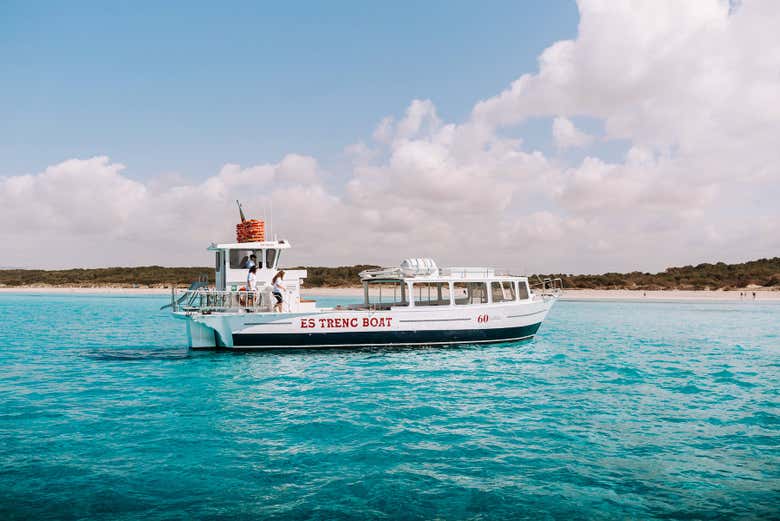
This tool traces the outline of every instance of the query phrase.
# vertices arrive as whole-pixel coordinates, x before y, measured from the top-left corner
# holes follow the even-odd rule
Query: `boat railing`
[[[241,309],[252,312],[264,312],[271,311],[273,307],[271,295],[258,292],[242,290],[230,291],[224,291],[209,289],[202,289],[178,291],[172,288],[171,295],[171,306],[173,311],[194,312],[219,312]]]
[[[563,294],[564,288],[562,278],[555,277],[557,278],[549,278],[539,279],[539,281],[534,283],[529,283],[531,290],[534,294],[542,296],[544,298],[555,297],[559,297]]]
[[[508,275],[508,272],[498,271],[493,268],[483,267],[449,267],[440,269],[440,274],[444,276],[450,276],[465,279],[479,279],[490,278],[498,275],[499,276]]]

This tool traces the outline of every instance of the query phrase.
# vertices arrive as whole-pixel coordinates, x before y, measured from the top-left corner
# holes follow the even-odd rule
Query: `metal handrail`
[[[508,275],[508,273],[498,271],[493,268],[487,267],[446,267],[440,269],[440,273],[445,276],[460,277],[464,279],[481,278],[487,278],[495,276],[501,276]]]
[[[542,296],[553,297],[557,297],[563,294],[564,290],[563,282],[561,278],[557,277],[555,278],[549,278],[541,279],[537,282],[529,285],[533,292]]]
[[[215,312],[241,309],[249,311],[271,311],[273,307],[272,299],[259,292],[245,290],[225,291],[206,289],[186,290],[182,292],[177,292],[172,287],[171,298],[171,306],[174,312],[179,311]]]

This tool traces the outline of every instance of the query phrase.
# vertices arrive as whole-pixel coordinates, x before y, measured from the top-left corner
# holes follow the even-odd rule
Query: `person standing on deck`
[[[273,277],[272,282],[273,289],[272,291],[274,296],[276,300],[274,307],[274,312],[282,312],[283,297],[283,293],[286,289],[282,282],[285,272],[281,270]]]
[[[248,271],[246,288],[247,290],[247,304],[254,304],[257,300],[257,278],[256,274],[257,268],[256,266],[251,266]]]
[[[247,291],[253,292],[257,292],[257,278],[256,273],[257,269],[255,265],[249,268],[247,278]]]

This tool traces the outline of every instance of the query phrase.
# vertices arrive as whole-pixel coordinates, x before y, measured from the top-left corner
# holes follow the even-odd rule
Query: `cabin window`
[[[514,283],[510,281],[495,281],[491,283],[492,301],[495,303],[513,301],[516,299],[515,294]]]
[[[217,273],[221,272],[222,268],[222,252],[216,252],[215,256],[216,270]]]
[[[404,306],[408,305],[407,293],[405,284],[401,281],[368,281],[364,285],[366,304],[368,306],[380,309],[387,309],[392,306]]]
[[[518,291],[519,299],[521,300],[525,300],[529,298],[529,294],[527,282],[525,281],[519,281],[518,284]]]
[[[483,282],[455,282],[453,285],[453,294],[456,305],[483,304],[487,303],[487,285]]]
[[[249,263],[251,255],[256,255],[255,250],[245,249],[235,249],[230,251],[230,269],[247,269],[250,267]],[[262,250],[261,255],[257,256],[255,263],[258,268],[262,268]]]
[[[266,250],[266,264],[267,268],[274,268],[276,264],[275,262],[277,257],[277,250],[273,249],[270,249]]]
[[[413,285],[413,293],[415,306],[450,306],[450,290],[449,283],[445,282],[415,282]]]

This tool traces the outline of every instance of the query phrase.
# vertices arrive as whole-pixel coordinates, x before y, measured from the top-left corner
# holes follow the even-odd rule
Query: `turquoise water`
[[[167,298],[5,295],[0,302],[0,519],[164,519],[309,518],[316,519],[723,518],[778,518],[780,506],[780,304],[560,303],[554,309],[534,342],[518,345],[365,351],[261,353],[188,352],[182,323],[157,310]]]

